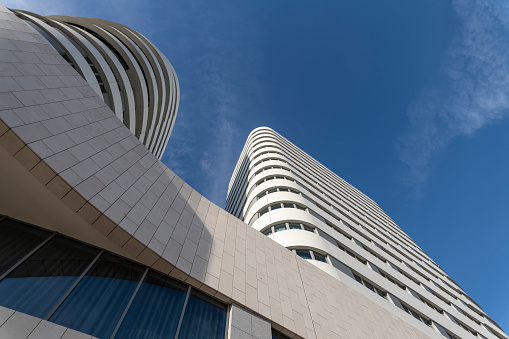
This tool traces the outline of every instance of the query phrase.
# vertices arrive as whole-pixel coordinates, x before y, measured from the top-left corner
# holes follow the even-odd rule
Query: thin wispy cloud
[[[434,157],[444,149],[453,138],[470,135],[479,130],[509,116],[509,6],[508,2],[489,0],[453,0],[453,6],[460,24],[444,57],[439,73],[434,80],[432,85],[423,89],[410,105],[408,110],[409,126],[401,137],[397,146],[400,160],[409,167],[409,171],[406,181],[418,196],[422,193],[423,185],[432,172]]]
[[[188,27],[187,38],[174,53],[185,59],[185,64],[176,67],[181,87],[181,101],[175,128],[169,141],[169,145],[163,158],[164,163],[182,177],[201,193],[220,206],[224,205],[229,180],[242,146],[249,131],[243,131],[241,126],[244,115],[249,115],[256,106],[255,96],[260,94],[260,86],[256,75],[260,62],[257,47],[249,44],[257,40],[256,30],[246,23],[247,12],[241,5],[221,8],[205,2],[186,7],[181,16],[198,18],[194,27]]]

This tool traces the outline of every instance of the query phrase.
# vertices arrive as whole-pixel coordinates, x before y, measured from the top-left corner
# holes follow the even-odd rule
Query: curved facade
[[[13,10],[19,17],[39,32],[87,82],[137,138],[158,158],[162,157],[175,122],[179,101],[179,86],[176,74],[168,59],[147,39],[139,33],[123,25],[105,20],[89,18],[62,16],[57,15],[45,17],[25,11]]]
[[[229,184],[225,209],[254,228],[339,280],[354,280],[373,292],[371,298],[382,298],[408,313],[408,319],[414,317],[446,338],[500,338],[506,335],[501,330],[467,294],[409,237],[400,228],[376,203],[270,128],[262,127],[254,130],[248,137]]]

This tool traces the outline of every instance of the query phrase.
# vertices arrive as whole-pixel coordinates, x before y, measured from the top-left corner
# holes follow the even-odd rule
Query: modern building
[[[393,313],[406,313],[405,321],[419,320],[421,327],[429,327],[445,338],[507,338],[500,327],[488,317],[478,304],[473,300],[372,200],[325,167],[272,129],[262,127],[254,130],[248,137],[231,179],[226,200],[226,210],[247,223],[253,228],[292,251],[297,255],[351,287],[368,290],[367,297]]]
[[[436,324],[457,337],[471,336],[467,330],[437,321],[431,328],[384,298],[374,297],[372,291],[330,269],[326,272],[313,261],[304,259],[204,198],[158,160],[173,124],[178,104],[178,83],[171,67],[164,56],[137,32],[120,25],[95,19],[60,17],[42,17],[22,11],[13,11],[0,6],[0,338],[213,338],[390,338],[443,338]],[[468,314],[481,322],[479,329],[457,311],[446,309],[451,317],[488,338],[508,338],[486,318]],[[484,313],[463,295],[457,294],[480,315]],[[415,301],[406,305],[423,316],[427,315],[414,306]],[[310,256],[317,259],[320,253],[329,260],[317,247]],[[359,278],[372,277],[360,269]],[[321,226],[304,220],[308,228]],[[466,307],[454,301],[460,311]],[[382,295],[389,290],[379,286]],[[298,200],[299,207],[308,203]]]
[[[58,51],[61,56],[79,73],[124,124],[150,151],[160,159],[167,145],[177,114],[179,99],[179,86],[176,74],[168,59],[147,39],[139,33],[123,25],[101,19],[64,16],[49,16],[45,17],[25,11],[13,10],[16,15],[35,30]]]

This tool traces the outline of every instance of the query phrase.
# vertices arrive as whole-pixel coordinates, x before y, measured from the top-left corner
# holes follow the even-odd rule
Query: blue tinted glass
[[[152,339],[161,338],[174,338],[178,323],[185,299],[187,289],[187,285],[150,270],[145,281],[141,286],[122,323],[115,337],[124,339],[135,338],[148,338]]]
[[[99,252],[99,250],[68,239],[56,236],[7,276],[0,284],[0,305],[41,318],[45,318],[53,308]]]
[[[295,252],[297,253],[296,254],[302,258],[305,259],[311,259],[311,256],[309,251],[305,250],[299,250]]]
[[[142,276],[144,269],[139,265],[106,252],[91,269],[50,319],[50,321],[98,337],[105,338],[110,337],[115,328]]]
[[[193,289],[189,298],[184,315],[184,317],[178,338],[181,339],[193,339],[197,338],[218,339],[224,339],[225,334],[226,316],[226,306],[212,298],[204,294]]]
[[[286,230],[286,225],[282,224],[284,225],[278,225],[274,226],[274,231],[277,232],[281,231]]]

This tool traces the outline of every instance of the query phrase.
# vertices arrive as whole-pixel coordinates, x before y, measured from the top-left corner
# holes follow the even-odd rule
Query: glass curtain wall
[[[8,218],[0,217],[0,305],[25,313],[101,338],[164,338],[179,339],[202,338],[221,339],[225,338],[227,305],[183,283],[131,261],[80,242]]]

